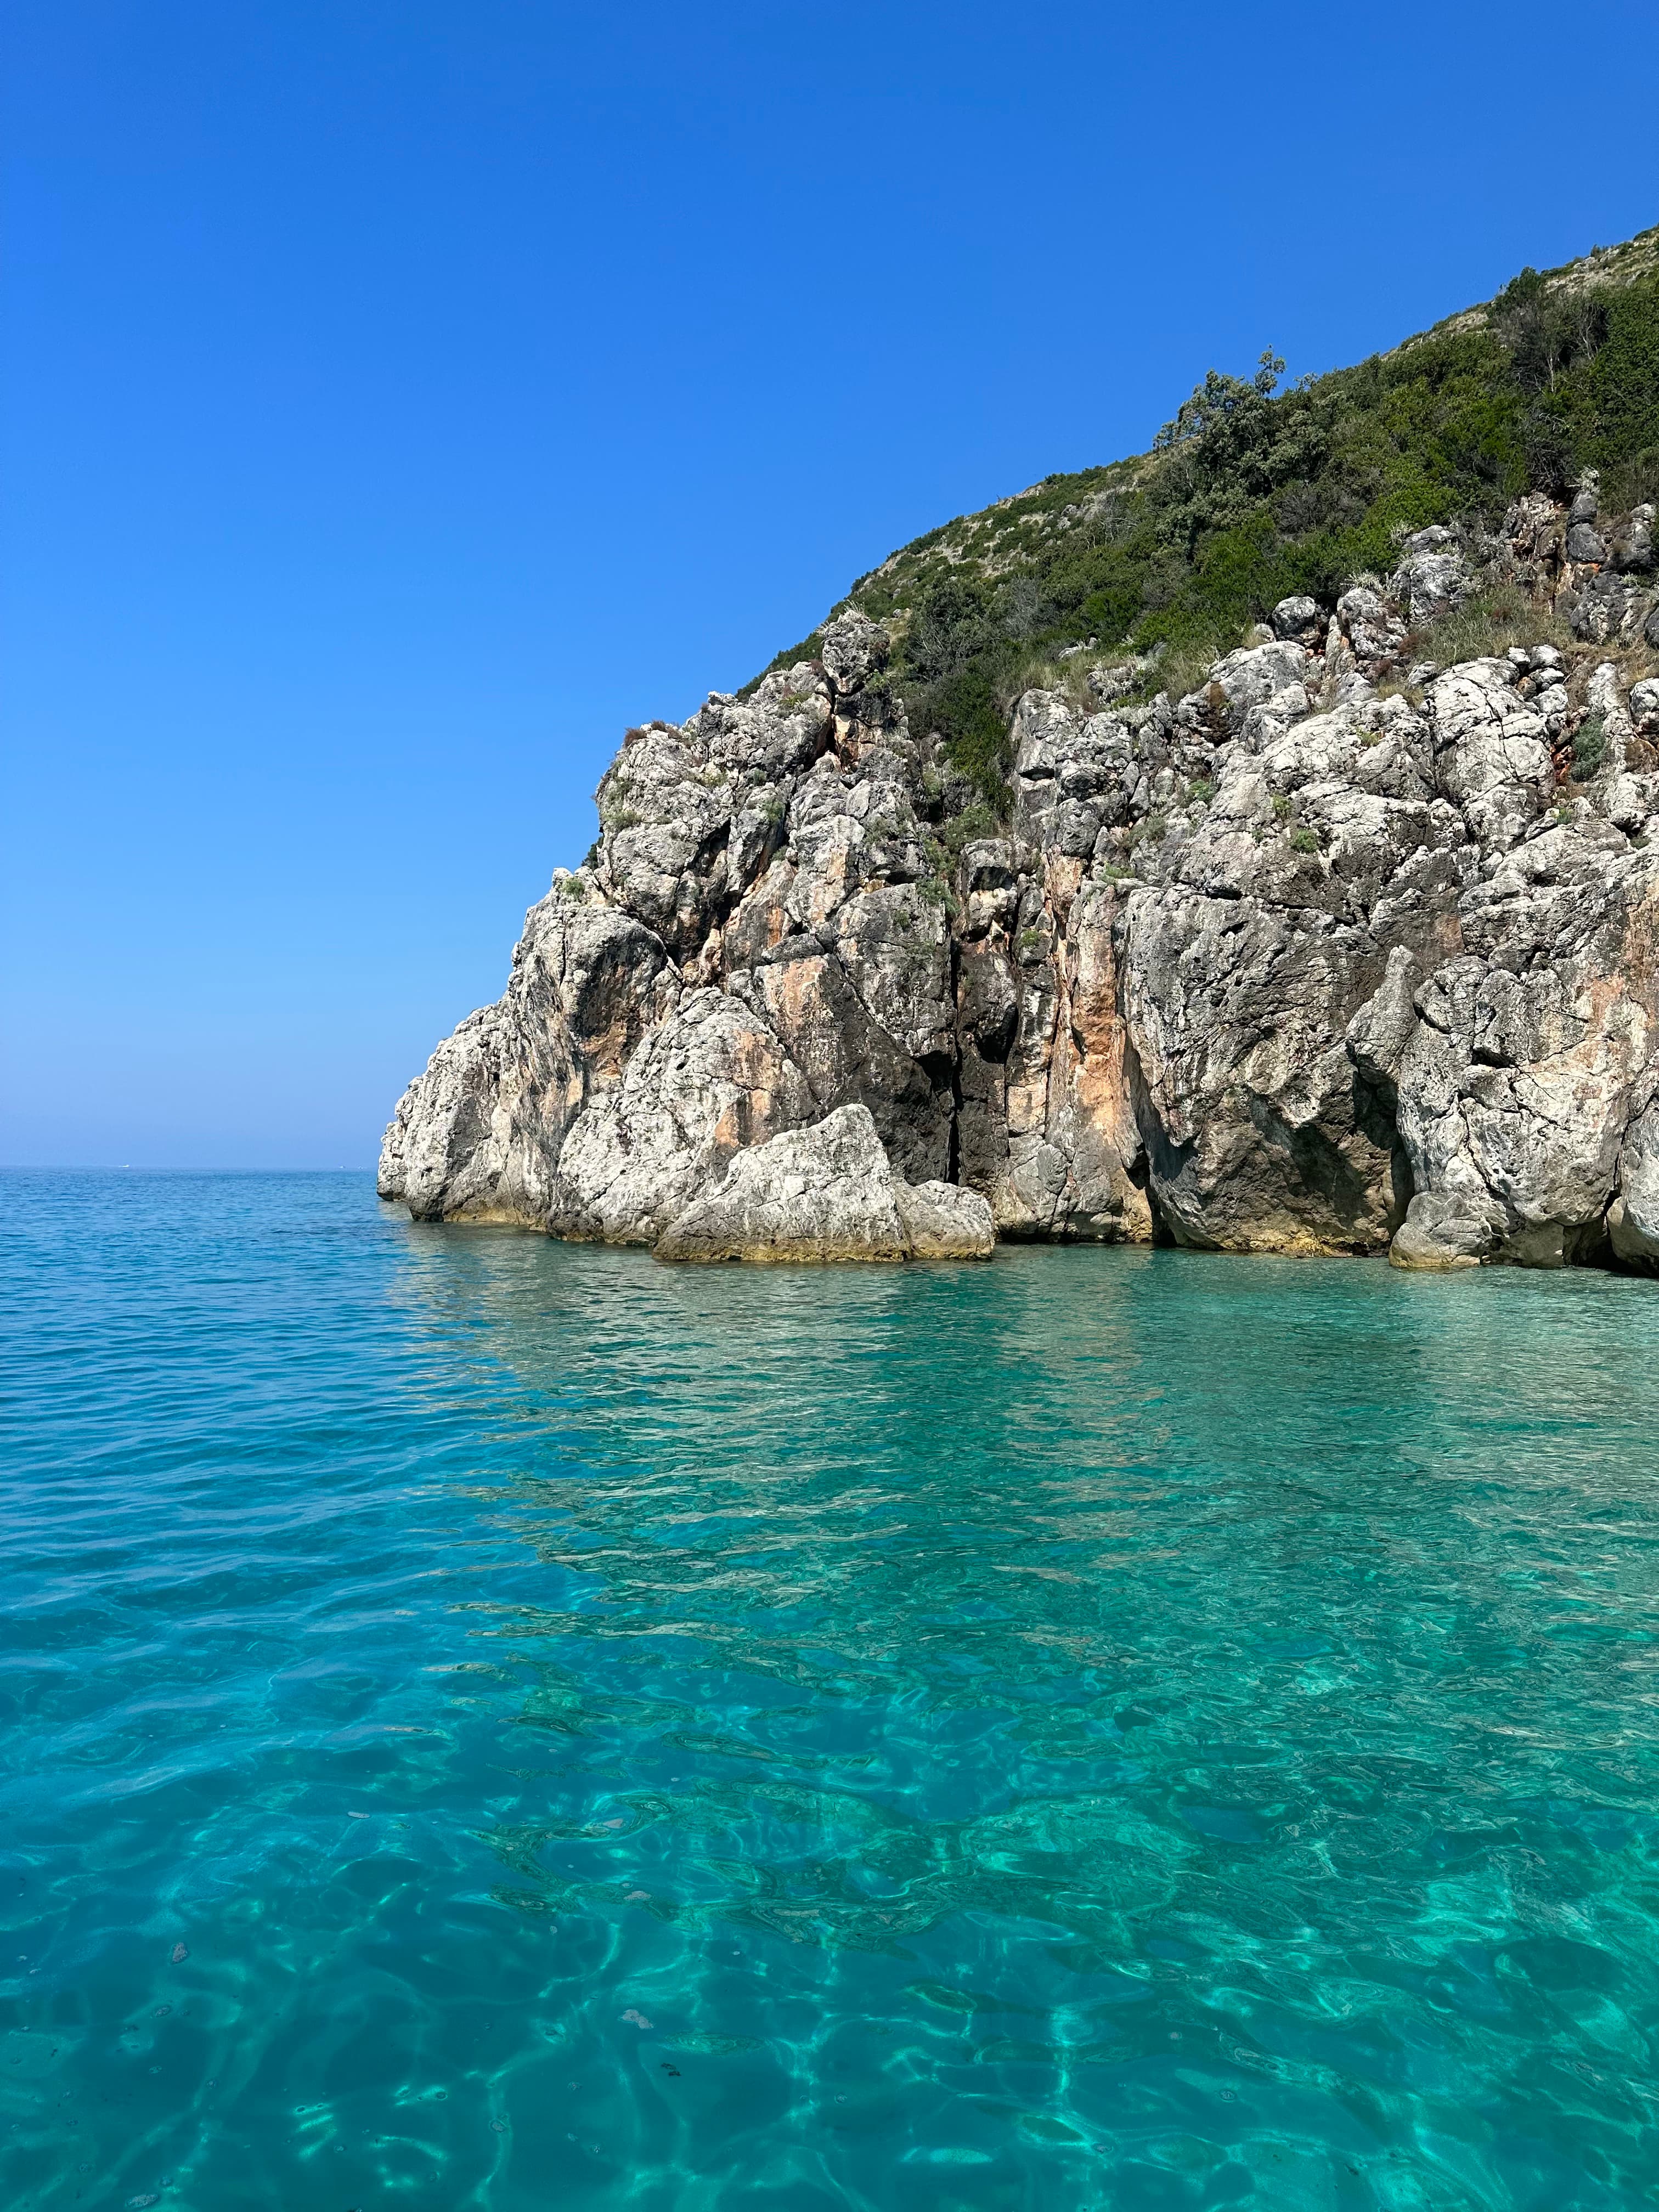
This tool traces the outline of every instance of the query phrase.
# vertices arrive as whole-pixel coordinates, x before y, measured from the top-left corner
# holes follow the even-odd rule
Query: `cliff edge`
[[[1641,465],[1539,485],[1521,473],[1443,521],[1395,520],[1383,566],[1273,599],[1237,641],[1184,637],[1153,607],[1111,652],[1058,628],[999,696],[988,676],[964,732],[923,663],[939,631],[923,594],[873,615],[856,591],[800,653],[738,695],[714,694],[688,721],[631,729],[599,788],[599,839],[530,913],[503,997],[461,1024],[400,1100],[380,1157],[380,1190],[421,1218],[504,1222],[692,1256],[976,1257],[1000,1236],[1152,1240],[1235,1251],[1383,1253],[1406,1267],[1659,1263],[1659,581]],[[1226,416],[1206,418],[1144,465],[1155,485]],[[1284,575],[1299,540],[1284,534],[1263,575]],[[1182,605],[1203,580],[1200,538]]]

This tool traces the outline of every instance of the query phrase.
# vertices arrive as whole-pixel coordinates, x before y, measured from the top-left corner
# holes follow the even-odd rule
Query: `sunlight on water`
[[[710,2212],[1198,2208],[1647,2208],[1659,2177],[1659,1777],[1654,1736],[1659,1579],[1659,1287],[1589,1274],[1404,1278],[1382,1266],[1005,1248],[989,1269],[670,1271],[640,1255],[408,1224],[357,1177],[7,1176],[0,2177],[4,2207]]]

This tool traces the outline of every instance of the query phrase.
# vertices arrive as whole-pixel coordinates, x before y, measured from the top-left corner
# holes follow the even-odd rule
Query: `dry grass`
[[[1102,711],[1102,705],[1088,690],[1089,676],[1097,667],[1123,665],[1133,656],[1126,652],[1079,651],[1061,656],[1034,649],[1011,665],[999,689],[999,706],[1009,715],[1020,696],[1031,689],[1056,692],[1083,714]],[[1247,641],[1247,632],[1234,638],[1162,646],[1137,683],[1111,706],[1143,704],[1164,691],[1175,702],[1206,683],[1218,659]]]
[[[1408,638],[1407,659],[1428,661],[1439,669],[1484,658],[1501,658],[1511,646],[1552,645],[1562,653],[1574,702],[1582,704],[1590,671],[1604,660],[1616,663],[1625,688],[1659,672],[1659,653],[1642,643],[1589,645],[1574,637],[1565,617],[1516,586],[1503,584],[1480,594]],[[1037,689],[1056,693],[1085,715],[1101,710],[1087,687],[1091,671],[1126,659],[1093,650],[1060,656],[1034,649],[1010,668],[997,703],[1006,718],[1025,690]],[[1218,659],[1247,638],[1164,647],[1138,684],[1116,705],[1144,704],[1161,690],[1174,702],[1204,685]],[[1403,696],[1420,706],[1423,693],[1402,674],[1378,684],[1377,696]]]
[[[1207,683],[1217,661],[1244,642],[1249,632],[1243,631],[1231,639],[1199,640],[1177,645],[1166,645],[1135,696],[1149,698],[1162,690],[1175,702]]]
[[[1441,668],[1483,658],[1502,656],[1511,646],[1553,645],[1569,658],[1583,650],[1563,619],[1517,587],[1501,587],[1477,595],[1412,637],[1409,648],[1412,658],[1427,659]]]
[[[1644,502],[1659,505],[1659,444],[1655,445],[1603,472],[1601,490],[1605,511],[1616,513],[1628,510]]]
[[[1514,586],[1504,586],[1473,599],[1412,639],[1413,656],[1428,659],[1442,669],[1468,660],[1503,655],[1510,646],[1552,645],[1562,653],[1571,698],[1582,708],[1591,672],[1603,662],[1613,662],[1623,690],[1659,672],[1659,653],[1641,641],[1590,644],[1574,637],[1565,618]],[[1402,682],[1379,687],[1379,690],[1412,690]]]
[[[1079,653],[1062,658],[1033,648],[1012,663],[996,686],[998,707],[1006,717],[1010,716],[1019,697],[1030,689],[1059,693],[1074,707],[1091,711],[1085,686],[1088,672],[1100,658],[1097,653]]]

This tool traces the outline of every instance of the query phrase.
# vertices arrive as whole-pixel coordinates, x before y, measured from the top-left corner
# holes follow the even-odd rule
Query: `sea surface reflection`
[[[1659,1289],[1592,1274],[1404,1278],[1380,1266],[1005,1248],[989,1269],[668,1270],[640,1255],[407,1224],[357,1177],[7,1176],[4,1550],[0,2183],[8,2206],[703,2208],[1413,2207],[1645,2207],[1659,2168],[1652,2043],[1659,2017],[1659,1780],[1654,1748]]]

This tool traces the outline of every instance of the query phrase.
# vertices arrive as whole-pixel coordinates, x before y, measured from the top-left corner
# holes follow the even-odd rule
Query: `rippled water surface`
[[[671,1271],[641,1255],[408,1224],[363,1177],[0,1177],[6,1267],[0,1857],[0,2206],[713,2212],[1192,2208],[1649,2208],[1659,2186],[1658,1286],[1587,1274],[1405,1278],[1380,1266],[1008,1249],[986,1269]]]

